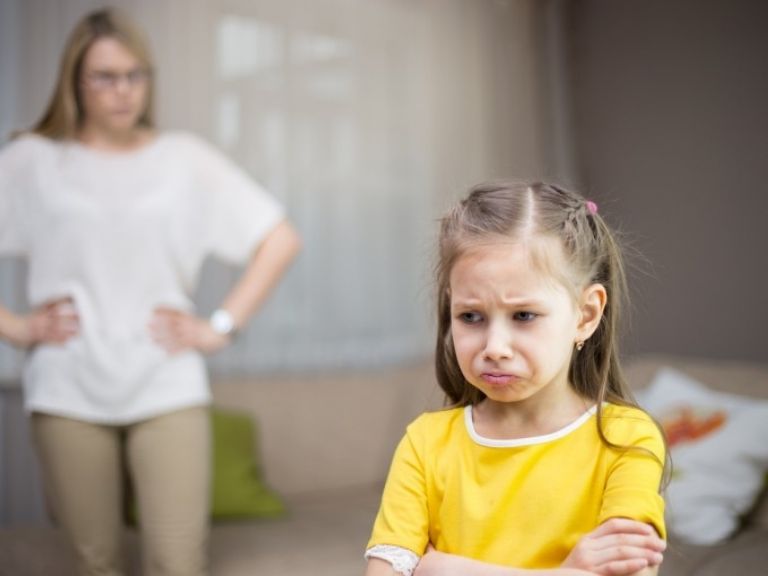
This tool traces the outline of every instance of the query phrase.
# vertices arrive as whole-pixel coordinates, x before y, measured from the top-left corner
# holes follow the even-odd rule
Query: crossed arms
[[[666,544],[648,524],[624,518],[613,518],[600,525],[593,531],[582,537],[559,568],[533,570],[516,568],[492,564],[460,556],[436,551],[430,545],[414,570],[413,576],[525,576],[529,575],[552,576],[656,576]],[[370,558],[364,576],[400,576],[387,561],[377,558]]]

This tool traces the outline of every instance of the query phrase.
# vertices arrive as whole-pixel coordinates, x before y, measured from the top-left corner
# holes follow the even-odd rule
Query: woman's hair
[[[80,94],[81,69],[85,55],[94,42],[102,38],[111,38],[118,41],[135,56],[150,73],[153,67],[150,51],[141,31],[124,15],[112,9],[102,9],[88,14],[75,26],[68,39],[62,55],[57,82],[47,108],[41,118],[29,131],[53,139],[65,139],[74,137],[84,118],[84,111]],[[138,121],[139,126],[154,127],[153,89],[151,80],[147,92],[145,109]]]

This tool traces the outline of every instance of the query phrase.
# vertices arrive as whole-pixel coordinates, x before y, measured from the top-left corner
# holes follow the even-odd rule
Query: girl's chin
[[[492,386],[484,385],[479,388],[490,401],[501,403],[505,403],[518,402],[525,399],[530,395],[525,389],[509,385],[496,385]]]

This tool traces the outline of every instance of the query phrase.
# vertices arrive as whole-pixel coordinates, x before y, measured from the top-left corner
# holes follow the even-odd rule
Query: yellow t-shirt
[[[663,516],[664,504],[658,491],[663,467],[654,457],[640,450],[618,450],[607,447],[598,436],[594,408],[568,426],[547,436],[510,440],[483,439],[473,430],[471,406],[423,414],[410,424],[395,453],[368,548],[377,545],[396,545],[421,555],[430,541],[438,550],[501,565],[525,568],[546,568],[559,566],[580,538],[611,517],[626,517],[652,524],[663,538],[666,534]],[[646,448],[664,462],[664,445],[657,427],[645,413],[638,409],[605,404],[603,408],[603,426],[607,438],[618,445]]]

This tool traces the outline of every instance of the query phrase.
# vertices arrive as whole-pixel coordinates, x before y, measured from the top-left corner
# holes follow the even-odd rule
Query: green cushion
[[[248,414],[214,408],[212,412],[213,453],[212,510],[212,518],[276,517],[285,513],[285,507],[279,496],[265,485],[260,467],[256,461],[256,453],[254,441],[256,435],[253,421]]]

